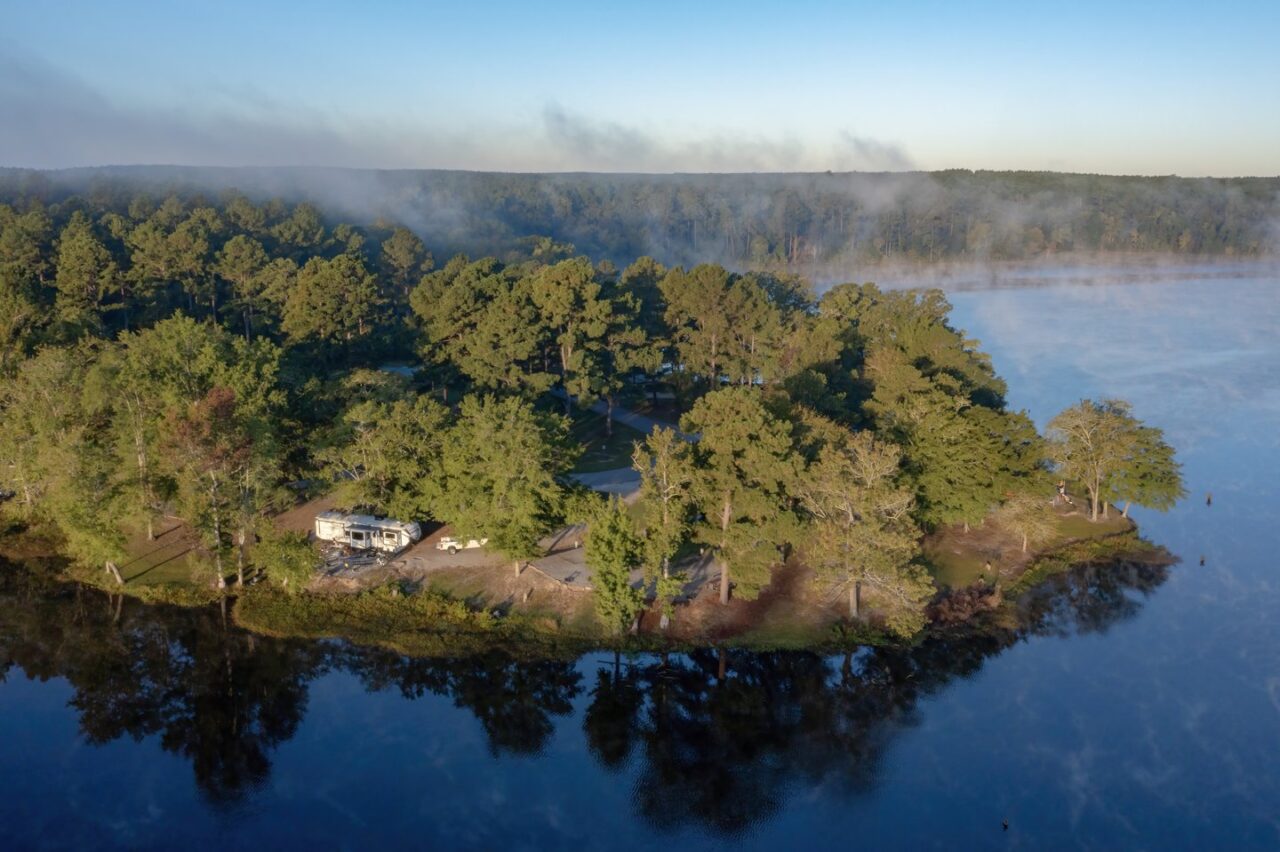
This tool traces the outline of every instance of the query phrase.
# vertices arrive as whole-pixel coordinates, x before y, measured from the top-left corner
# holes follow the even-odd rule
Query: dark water
[[[344,644],[266,640],[224,626],[219,612],[153,609],[5,571],[0,582],[0,836],[5,847],[528,848],[1275,848],[1280,845],[1280,581],[1275,564],[1280,492],[1280,281],[1212,280],[1103,287],[1076,285],[1067,277],[1053,287],[956,294],[956,318],[992,351],[1015,404],[1042,421],[1082,396],[1123,395],[1180,448],[1192,497],[1166,516],[1138,512],[1145,534],[1184,558],[1179,566],[1083,569],[1024,600],[1019,622],[977,637],[937,639],[910,651],[866,651],[847,657],[740,653],[628,659],[599,654],[570,662],[519,663],[500,657],[426,662]]]

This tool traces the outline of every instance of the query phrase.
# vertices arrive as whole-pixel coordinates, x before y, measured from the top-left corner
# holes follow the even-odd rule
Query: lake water
[[[1041,423],[1081,397],[1123,396],[1178,447],[1191,497],[1166,515],[1135,511],[1145,535],[1182,557],[1179,566],[1081,572],[1059,579],[1024,602],[1021,625],[980,637],[931,642],[909,652],[868,651],[845,657],[736,653],[622,660],[598,653],[573,662],[417,661],[334,642],[285,642],[225,629],[218,611],[171,611],[48,584],[10,570],[0,580],[0,839],[4,848],[54,847],[619,849],[624,848],[1280,848],[1280,485],[1280,278],[1191,276],[1099,286],[1066,270],[1039,288],[955,292],[955,322],[981,340],[1010,386],[1010,401]]]

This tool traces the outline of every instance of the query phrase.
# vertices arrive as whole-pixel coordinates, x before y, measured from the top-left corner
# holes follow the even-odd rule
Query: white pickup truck
[[[451,536],[444,536],[436,542],[435,547],[439,550],[446,551],[452,555],[463,549],[470,549],[482,547],[488,543],[488,538],[478,539],[471,539],[463,543]]]

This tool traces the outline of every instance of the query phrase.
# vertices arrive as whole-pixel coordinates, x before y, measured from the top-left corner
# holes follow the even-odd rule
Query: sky
[[[88,2],[0,0],[0,165],[48,168],[110,164],[266,165],[637,172],[1024,169],[1124,174],[1277,175],[1280,168],[1280,2],[878,2],[560,2],[326,2],[319,0]]]

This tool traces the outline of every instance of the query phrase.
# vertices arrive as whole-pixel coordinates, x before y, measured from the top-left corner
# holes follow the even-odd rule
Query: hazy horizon
[[[0,164],[0,170],[27,171],[47,173],[110,170],[165,170],[284,171],[392,172],[439,172],[537,176],[612,176],[636,178],[657,177],[807,176],[834,175],[879,176],[926,176],[957,172],[980,174],[1037,174],[1151,179],[1166,178],[1181,180],[1268,180],[1280,177],[1280,173],[1227,175],[1223,174],[1185,175],[1173,173],[1152,173],[1088,172],[1053,169],[1008,169],[953,167],[941,169],[914,169],[897,171],[862,169],[834,170],[644,171],[591,169],[525,170],[497,168],[477,168],[321,165],[276,164],[270,165],[248,163],[235,165],[173,162],[148,162],[126,163],[121,162],[62,166],[13,166]]]
[[[99,4],[63,0],[39,4],[5,3],[0,52],[0,165],[41,169],[119,165],[432,169],[526,173],[622,173],[661,174],[971,170],[1200,177],[1280,175],[1280,111],[1269,109],[1280,60],[1269,41],[1280,19],[1276,5],[1241,1],[1207,11],[1190,2],[1165,4],[1157,12],[1090,2],[1052,9],[989,2],[976,9],[925,2],[898,7],[806,1],[789,4],[649,4],[637,9],[568,2],[528,7],[505,2],[448,7],[393,2],[313,4]]]

